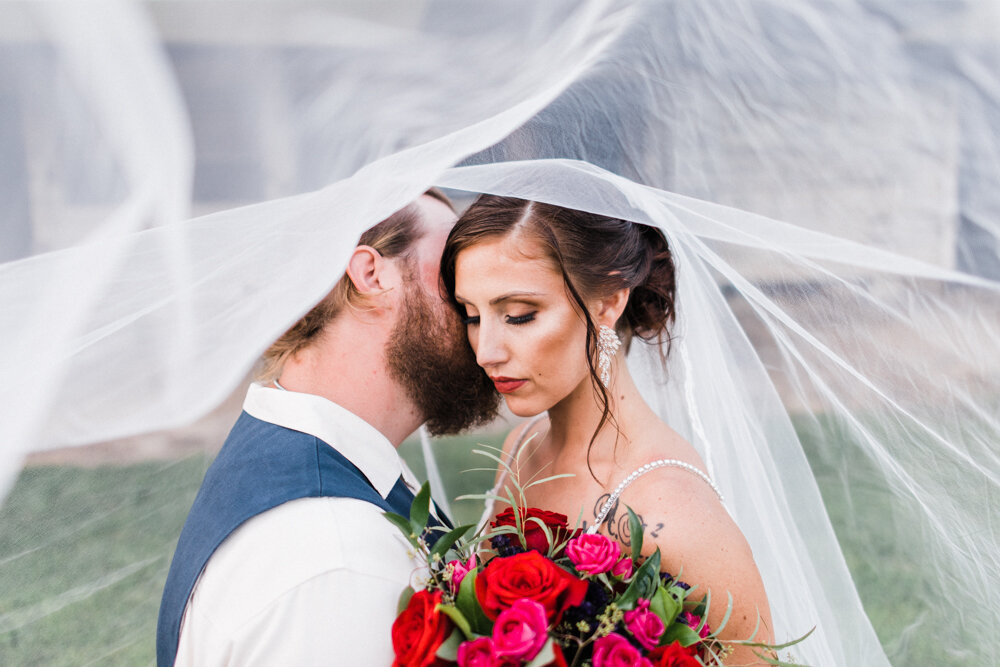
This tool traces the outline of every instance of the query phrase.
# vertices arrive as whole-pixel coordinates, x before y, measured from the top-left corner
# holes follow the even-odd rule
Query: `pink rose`
[[[633,575],[634,565],[630,557],[626,556],[621,558],[616,565],[612,568],[611,573],[613,575],[623,579],[627,579]]]
[[[679,620],[690,627],[693,630],[697,630],[698,626],[702,621],[701,617],[686,611],[680,614]],[[699,632],[699,636],[704,639],[711,633],[710,628],[706,622]]]
[[[473,640],[464,642],[458,646],[457,659],[459,667],[492,667],[494,661],[492,640],[488,637],[480,637]]]
[[[618,543],[601,534],[585,534],[569,541],[566,548],[567,555],[579,571],[591,574],[598,574],[610,571],[619,561],[621,557],[621,549]]]
[[[509,608],[500,613],[495,623],[493,631],[493,654],[499,658],[510,658],[527,662],[536,656],[548,640],[547,627],[547,616],[544,606],[530,599],[519,599]]]
[[[637,608],[624,612],[624,622],[627,629],[645,649],[650,650],[656,647],[665,629],[664,621],[656,614],[649,610],[650,602],[645,599],[638,599]]]
[[[595,641],[592,656],[593,667],[652,667],[650,661],[642,656],[637,648],[624,637],[616,633],[612,633]]]
[[[450,561],[448,565],[452,567],[452,571],[451,588],[453,593],[458,591],[462,581],[467,574],[476,568],[476,558],[473,554],[465,564],[458,560]]]

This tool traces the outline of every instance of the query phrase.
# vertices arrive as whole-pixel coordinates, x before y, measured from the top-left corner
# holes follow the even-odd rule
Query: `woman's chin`
[[[549,406],[542,405],[535,401],[529,401],[513,396],[505,396],[504,399],[510,412],[519,417],[533,417],[546,411]]]

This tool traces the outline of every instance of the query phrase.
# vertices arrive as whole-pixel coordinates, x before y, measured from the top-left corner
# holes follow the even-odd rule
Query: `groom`
[[[445,195],[433,190],[363,234],[337,287],[265,352],[260,380],[249,388],[242,414],[204,480],[178,542],[161,603],[157,635],[158,667],[173,665],[389,665],[393,660],[390,632],[398,598],[417,566],[403,537],[381,514],[388,510],[407,515],[416,483],[395,448],[423,422],[434,434],[454,433],[493,417],[499,396],[475,362],[458,315],[440,297],[438,268],[443,245],[456,216]]]

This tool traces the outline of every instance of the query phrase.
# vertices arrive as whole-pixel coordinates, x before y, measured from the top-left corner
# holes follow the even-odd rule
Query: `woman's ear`
[[[627,304],[630,293],[629,288],[621,288],[610,295],[598,300],[593,314],[597,326],[603,325],[614,329],[617,322],[623,313]]]

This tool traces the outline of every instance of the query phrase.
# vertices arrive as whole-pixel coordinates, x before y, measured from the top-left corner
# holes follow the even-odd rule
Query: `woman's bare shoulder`
[[[693,465],[703,472],[707,472],[705,464],[700,454],[685,438],[662,420],[656,419],[648,422],[642,432],[631,447],[631,463],[639,465],[660,459],[674,459]]]
[[[720,623],[726,609],[726,601],[732,596],[733,612],[723,637],[733,639],[747,639],[759,625],[757,640],[771,641],[772,633],[769,606],[761,577],[748,541],[715,492],[703,479],[687,470],[675,468],[660,468],[644,475],[623,492],[620,503],[629,507],[639,516],[644,526],[643,553],[647,555],[660,548],[662,569],[680,577],[701,591],[710,591],[715,604],[709,615],[711,622]],[[608,525],[609,533],[616,528]]]

